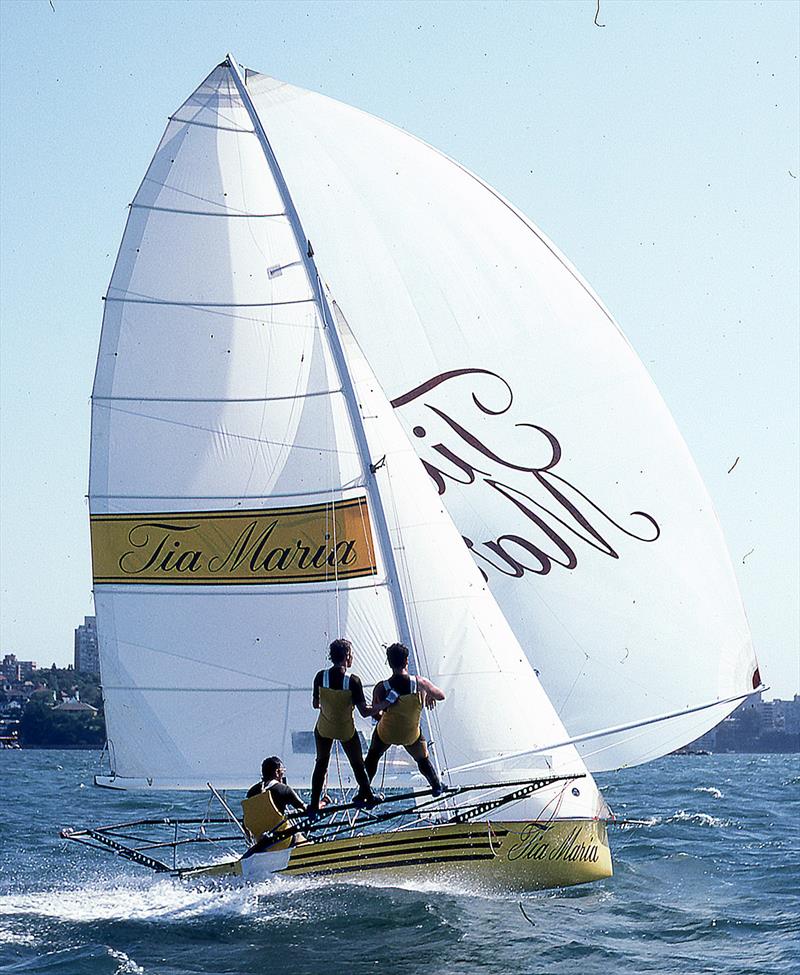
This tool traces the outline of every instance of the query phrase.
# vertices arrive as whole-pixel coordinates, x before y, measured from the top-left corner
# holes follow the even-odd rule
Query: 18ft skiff
[[[720,527],[690,457],[648,375],[595,295],[538,230],[485,183],[431,148],[365,113],[247,70],[229,56],[174,113],[132,205],[108,292],[93,395],[90,501],[94,585],[111,773],[97,782],[115,789],[245,789],[267,753],[283,754],[294,785],[308,784],[314,757],[310,683],[331,639],[345,635],[356,647],[356,669],[367,685],[386,677],[382,646],[399,639],[411,647],[413,668],[430,676],[448,695],[423,729],[449,793],[432,803],[407,755],[393,749],[380,773],[383,787],[405,795],[376,814],[345,809],[302,827],[313,843],[260,853],[216,871],[305,873],[417,875],[434,869],[515,889],[583,882],[612,872],[604,821],[609,814],[590,772],[650,760],[698,736],[761,683]],[[68,836],[183,875],[194,872],[155,858],[163,840],[145,837],[147,822],[64,832]],[[188,824],[191,843],[208,843],[212,824]],[[345,766],[339,772],[343,799],[352,785]],[[234,810],[226,826],[242,833]]]

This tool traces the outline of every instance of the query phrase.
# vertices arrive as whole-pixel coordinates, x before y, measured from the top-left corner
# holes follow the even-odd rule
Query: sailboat
[[[691,458],[650,378],[601,301],[550,241],[494,189],[437,150],[371,115],[239,66],[229,54],[174,113],[132,204],[107,295],[93,394],[89,496],[94,586],[110,767],[95,783],[114,790],[212,790],[227,815],[64,830],[63,835],[177,875],[442,877],[515,891],[580,883],[612,875],[607,823],[614,820],[591,773],[652,760],[698,737],[762,684],[721,528]],[[309,785],[314,758],[311,681],[334,637],[351,639],[365,686],[388,677],[383,648],[398,639],[411,649],[411,671],[427,675],[448,695],[423,726],[446,793],[434,798],[404,751],[391,750],[377,776],[387,802],[370,811],[353,809],[349,765],[336,763],[341,799],[316,821],[298,815],[266,829],[257,853],[179,867],[178,848],[253,841],[228,793],[251,785],[266,754],[281,754],[296,788]]]

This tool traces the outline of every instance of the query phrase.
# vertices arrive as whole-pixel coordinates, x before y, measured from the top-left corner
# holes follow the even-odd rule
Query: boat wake
[[[376,878],[283,878],[256,884],[188,883],[175,879],[114,875],[72,885],[0,895],[0,943],[35,944],[38,940],[24,932],[38,921],[55,921],[62,925],[151,924],[174,926],[244,920],[255,925],[313,922],[329,914],[332,900],[341,905],[343,888],[350,891],[347,900],[360,899],[360,891],[372,903],[376,897],[393,898],[407,894],[431,898],[473,899],[496,902],[517,902],[521,896],[431,877],[418,880],[380,880]],[[526,900],[544,896],[585,895],[590,892],[582,887],[560,891],[526,893]],[[119,972],[139,972],[138,967],[120,967]]]
[[[279,884],[265,884],[250,886],[188,885],[172,878],[161,879],[117,877],[101,882],[0,896],[0,918],[41,918],[57,920],[62,923],[135,922],[183,923],[213,917],[241,917],[263,912],[263,905],[279,892],[292,901],[310,883],[293,879]],[[287,920],[299,920],[298,904],[289,905],[284,903],[281,917]]]

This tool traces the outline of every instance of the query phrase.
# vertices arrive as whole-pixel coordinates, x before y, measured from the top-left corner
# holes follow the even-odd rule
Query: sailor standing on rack
[[[352,767],[359,789],[353,804],[371,807],[379,801],[372,791],[365,769],[360,740],[355,728],[353,713],[356,706],[363,717],[370,717],[373,711],[367,706],[361,681],[356,675],[347,675],[346,671],[352,666],[353,658],[352,644],[346,639],[337,639],[330,644],[329,655],[332,665],[329,669],[318,672],[313,683],[313,707],[321,711],[314,731],[316,750],[316,761],[312,777],[311,799],[307,811],[312,815],[318,812],[332,748],[335,741],[339,741]]]
[[[395,643],[386,648],[387,661],[392,670],[392,677],[376,685],[373,692],[372,712],[381,716],[374,731],[365,763],[370,782],[376,773],[379,761],[391,745],[402,745],[416,761],[419,769],[430,785],[434,796],[440,795],[444,789],[428,755],[427,744],[421,730],[420,723],[423,706],[433,709],[437,702],[446,700],[444,692],[425,677],[408,675],[409,650],[403,644]]]

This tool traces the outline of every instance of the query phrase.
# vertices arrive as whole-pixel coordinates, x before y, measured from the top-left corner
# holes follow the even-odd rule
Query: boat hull
[[[563,820],[552,822],[481,822],[445,825],[371,834],[298,846],[292,850],[288,864],[276,876],[308,876],[355,877],[417,881],[431,879],[462,884],[483,889],[523,891],[580,884],[610,877],[613,872],[605,822],[596,820]]]

